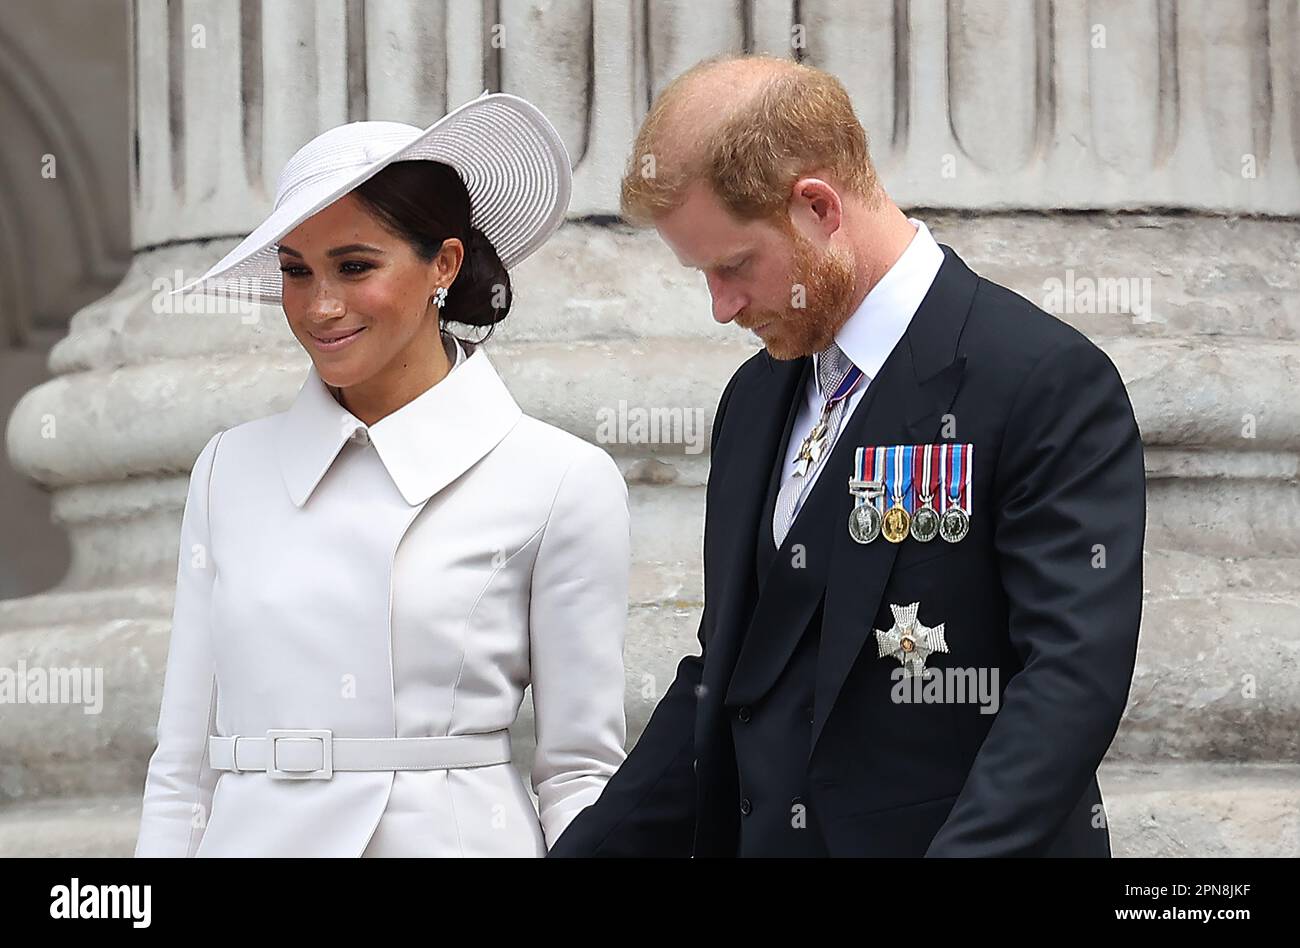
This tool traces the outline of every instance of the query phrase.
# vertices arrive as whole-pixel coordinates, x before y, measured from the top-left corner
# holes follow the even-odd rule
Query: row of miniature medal
[[[899,543],[909,536],[920,542],[931,542],[937,535],[949,542],[958,542],[968,534],[971,509],[971,475],[973,444],[931,444],[857,447],[855,453],[854,474],[849,480],[849,492],[855,496],[855,505],[849,517],[849,534],[857,543],[869,544],[882,535],[888,542]],[[883,498],[889,506],[879,503]]]

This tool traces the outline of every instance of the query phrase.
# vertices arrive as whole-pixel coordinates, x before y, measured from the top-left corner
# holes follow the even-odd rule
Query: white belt
[[[329,729],[268,729],[263,737],[209,735],[209,754],[211,768],[236,772],[264,771],[274,779],[330,779],[335,771],[430,770],[478,767],[511,762],[509,730],[450,736],[394,738],[335,738]]]

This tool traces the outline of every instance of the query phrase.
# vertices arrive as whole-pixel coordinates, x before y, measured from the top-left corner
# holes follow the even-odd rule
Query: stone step
[[[140,797],[126,796],[48,799],[0,808],[0,858],[65,857],[128,857],[133,854],[140,816]]]
[[[1107,812],[1114,855],[1118,857],[1300,857],[1300,765],[1233,764],[1229,763],[1107,760],[1099,777]],[[138,828],[140,799],[135,795],[43,801],[0,809],[0,857],[110,857],[132,855]]]
[[[1300,857],[1300,764],[1278,764],[1107,760],[1098,775],[1111,829],[1113,850],[1116,856],[1153,857]]]

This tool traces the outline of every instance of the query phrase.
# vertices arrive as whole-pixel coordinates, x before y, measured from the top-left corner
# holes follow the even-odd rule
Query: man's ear
[[[836,189],[823,179],[809,176],[794,181],[788,206],[792,223],[806,234],[811,230],[821,234],[823,240],[827,239],[839,229],[842,223],[843,205]]]

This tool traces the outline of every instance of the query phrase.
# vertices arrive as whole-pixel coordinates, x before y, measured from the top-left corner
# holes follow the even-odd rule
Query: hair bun
[[[490,239],[477,227],[471,226],[464,247],[464,258],[456,278],[449,289],[442,315],[445,320],[473,326],[492,326],[506,316],[512,303],[512,290],[509,275]]]

